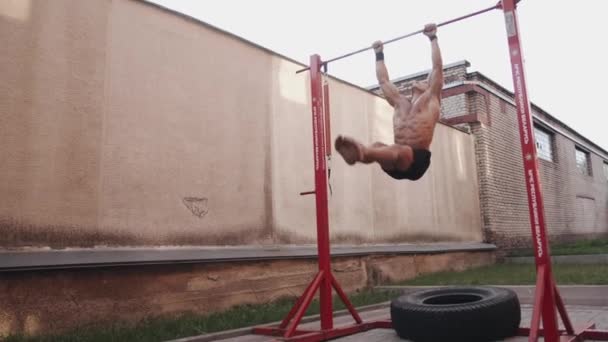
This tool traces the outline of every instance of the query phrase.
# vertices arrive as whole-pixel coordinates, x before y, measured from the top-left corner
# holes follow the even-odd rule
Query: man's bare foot
[[[347,164],[352,165],[359,161],[363,161],[363,146],[357,142],[353,139],[348,137],[338,136],[335,142],[335,148],[345,160]]]

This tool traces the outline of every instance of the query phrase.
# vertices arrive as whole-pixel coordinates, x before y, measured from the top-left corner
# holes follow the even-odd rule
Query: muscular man
[[[427,24],[422,32],[430,39],[432,50],[432,70],[425,81],[415,81],[412,85],[412,94],[410,99],[400,94],[396,86],[390,82],[384,59],[382,42],[375,42],[373,46],[376,56],[376,74],[381,89],[387,101],[394,109],[393,123],[394,133],[394,144],[388,145],[380,142],[376,142],[369,146],[365,146],[350,137],[338,136],[335,142],[335,148],[350,166],[358,162],[367,164],[377,162],[386,173],[396,179],[403,179],[416,180],[422,177],[430,165],[431,153],[429,149],[433,136],[435,126],[439,119],[440,114],[441,94],[443,83],[443,71],[441,55],[437,40],[436,32],[437,28],[435,24]]]

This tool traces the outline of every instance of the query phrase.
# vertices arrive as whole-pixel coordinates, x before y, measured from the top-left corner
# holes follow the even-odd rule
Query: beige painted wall
[[[70,246],[117,245],[296,243],[315,241],[314,198],[298,196],[298,192],[313,189],[311,124],[307,75],[293,73],[300,65],[194,21],[134,0],[91,1],[61,0],[50,2],[21,0],[0,2],[0,211],[0,246],[9,247],[32,245]],[[337,157],[332,162],[331,232],[337,242],[408,242],[413,238],[481,240],[481,229],[472,136],[440,125],[434,145],[431,171],[420,182],[393,182],[375,167],[348,167]],[[391,111],[385,101],[353,86],[332,79],[332,134],[347,133],[365,140],[391,140]],[[204,199],[195,203],[204,213],[197,216],[183,203],[186,196]]]
[[[332,171],[330,181],[334,193],[330,198],[330,218],[331,234],[336,242],[354,243],[369,242],[403,242],[449,240],[478,241],[482,238],[481,234],[475,157],[472,136],[444,125],[438,125],[431,149],[433,154],[432,165],[427,174],[417,182],[405,181],[396,181],[386,175],[378,166],[361,165],[349,166],[335,152],[330,163]],[[279,89],[291,89],[291,93],[273,100],[273,118],[271,122],[273,134],[272,152],[273,178],[273,209],[276,232],[288,242],[295,237],[314,242],[316,233],[313,196],[298,196],[300,191],[312,190],[314,186],[312,163],[312,126],[309,106],[304,104],[310,93],[307,78],[290,76],[300,67],[287,67],[288,62],[282,61],[278,67],[284,80],[278,84]],[[370,143],[376,141],[392,143],[392,108],[382,99],[338,80],[330,79],[330,101],[332,140],[339,134],[346,134]]]

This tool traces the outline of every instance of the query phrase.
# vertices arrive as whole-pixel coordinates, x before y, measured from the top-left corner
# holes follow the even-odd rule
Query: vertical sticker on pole
[[[513,11],[507,11],[509,12],[505,12],[505,18],[507,33],[508,37],[516,36],[517,32],[515,23],[515,19]]]

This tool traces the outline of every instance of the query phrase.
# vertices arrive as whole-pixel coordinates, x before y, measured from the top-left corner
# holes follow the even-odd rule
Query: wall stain
[[[62,249],[68,247],[92,247],[100,245],[116,246],[133,245],[137,245],[140,240],[135,234],[105,232],[96,228],[88,227],[64,225],[37,225],[19,221],[11,218],[0,218],[0,229],[3,233],[0,236],[0,246],[4,248],[35,247],[50,247],[54,249]]]
[[[63,225],[36,225],[10,218],[0,218],[0,248],[15,249],[26,247],[49,247],[55,249],[61,249],[72,247],[89,248],[99,246],[117,247],[132,246],[194,246],[198,245],[225,246],[232,246],[258,244],[316,244],[316,237],[311,237],[285,230],[275,229],[269,226],[259,227],[246,225],[225,227],[225,231],[211,232],[204,230],[193,232],[175,232],[160,236],[147,236],[140,234],[91,226]],[[454,241],[463,241],[456,237],[452,238],[439,238],[430,234],[423,234],[419,233],[411,234],[406,233],[389,235],[375,238],[364,235],[340,233],[331,235],[331,244],[395,243],[447,242]]]
[[[40,225],[32,224],[10,218],[0,218],[0,248],[9,249],[17,249],[25,247],[49,247],[53,249],[62,249],[71,247],[88,248],[99,246],[117,247],[134,246],[144,247],[165,246],[228,245],[232,246],[254,244],[265,244],[272,243],[270,233],[271,227],[252,227],[242,226],[226,227],[226,232],[211,233],[206,231],[182,233],[178,232],[165,235],[149,237],[138,234],[121,231],[113,231],[92,226],[62,225]]]
[[[191,211],[193,215],[199,218],[203,218],[209,211],[208,206],[208,198],[202,197],[184,197],[182,200],[185,206]]]
[[[374,243],[419,243],[442,242],[457,242],[470,241],[467,239],[461,239],[457,237],[439,237],[432,234],[416,233],[407,233],[395,234],[379,237],[365,235],[342,233],[331,234],[330,228],[330,243],[334,244],[357,244],[355,245]],[[316,238],[307,237],[290,231],[275,229],[275,243],[280,244],[316,244]]]

